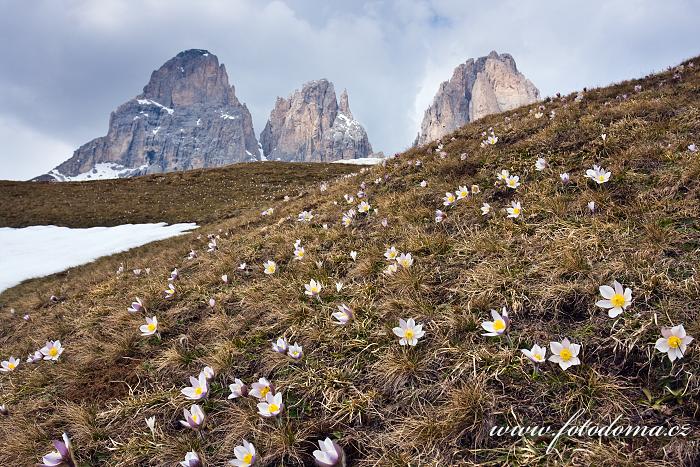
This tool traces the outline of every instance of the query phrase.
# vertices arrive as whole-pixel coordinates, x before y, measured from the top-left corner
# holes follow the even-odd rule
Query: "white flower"
[[[539,112],[536,112],[534,116],[535,116],[536,119],[540,119],[542,118],[544,114],[543,113],[538,111]]]
[[[347,204],[352,204],[354,201],[354,197],[351,195],[345,194],[344,197],[345,201],[346,199]]]
[[[228,284],[228,276],[229,275],[225,274],[221,276],[221,279],[224,284]]]
[[[301,222],[309,222],[314,218],[313,214],[309,211],[301,211],[303,212],[299,213],[297,221]]]
[[[238,269],[241,270],[245,270],[247,266],[247,263],[243,262],[239,264]]]
[[[517,218],[520,216],[522,208],[521,207],[521,203],[516,201],[512,201],[511,206],[512,207],[507,208],[508,217],[511,218]]]
[[[181,392],[187,399],[192,400],[198,400],[206,397],[208,393],[208,381],[205,373],[201,372],[197,378],[190,376],[190,380],[191,386],[183,388]]]
[[[442,222],[447,216],[444,212],[438,209],[438,210],[435,211],[435,222],[438,223]]]
[[[281,337],[277,339],[277,341],[272,343],[272,348],[275,352],[283,354],[287,352],[288,347],[288,343],[284,337]]]
[[[599,286],[599,290],[604,299],[596,302],[596,306],[609,310],[608,314],[610,318],[614,318],[618,316],[631,305],[632,297],[632,292],[630,288],[623,289],[623,287],[618,281],[613,281],[613,287],[606,285]]]
[[[697,147],[694,143],[689,145],[687,147],[689,151],[694,153],[698,151]]]
[[[454,204],[456,200],[456,198],[454,194],[450,192],[446,192],[444,197],[443,198],[443,205],[446,206],[450,206]]]
[[[387,275],[391,275],[398,271],[398,265],[395,263],[391,263],[393,264],[388,265],[383,272]]]
[[[488,145],[495,145],[498,141],[498,137],[492,134],[486,140]]]
[[[354,315],[353,311],[350,307],[345,304],[342,304],[337,307],[339,311],[332,314],[333,318],[336,320],[336,324],[340,324],[342,325],[346,324],[351,320],[352,320]]]
[[[355,261],[357,257],[357,252],[353,250],[353,251],[350,252],[350,257],[351,257],[353,261]]]
[[[305,289],[305,294],[311,297],[315,297],[319,295],[323,287],[321,283],[316,281],[312,278],[309,283],[304,285]]]
[[[234,448],[234,454],[237,458],[229,461],[229,465],[240,467],[250,467],[255,463],[256,459],[256,451],[254,445],[245,440],[242,440],[242,445],[239,445]]]
[[[542,171],[546,169],[547,165],[547,163],[545,159],[540,157],[540,158],[537,159],[535,163],[535,169],[538,171]]]
[[[479,185],[475,184],[472,184],[471,187],[471,193],[474,195],[479,194],[481,191]]]
[[[61,344],[60,339],[55,341],[47,341],[44,347],[39,350],[44,356],[44,360],[48,360],[57,361],[63,352],[64,349]]]
[[[7,360],[3,361],[0,364],[0,372],[10,372],[15,370],[20,363],[20,360],[12,356]]]
[[[180,461],[180,465],[183,467],[201,467],[202,465],[201,461],[198,454],[194,451],[187,452],[183,461]]]
[[[459,186],[455,193],[457,197],[457,200],[466,199],[469,195],[469,189],[465,186]]]
[[[399,318],[399,326],[393,328],[393,333],[400,338],[399,345],[406,346],[404,345],[414,346],[417,344],[419,339],[425,335],[421,324],[416,324],[413,318],[410,318],[406,321]]]
[[[484,321],[481,325],[483,329],[487,331],[483,336],[499,336],[507,332],[510,326],[510,320],[505,305],[502,309],[502,313],[492,309],[491,314],[493,321]]]
[[[297,246],[294,251],[294,256],[296,260],[302,260],[304,257],[305,253],[305,249],[301,246]]]
[[[344,213],[342,219],[342,223],[344,227],[348,227],[352,224],[353,218],[353,216],[351,216],[346,213]]]
[[[593,213],[595,212],[595,207],[596,209],[595,202],[593,201],[589,201],[587,204],[587,206],[590,212]]]
[[[388,220],[387,218],[383,218],[381,222],[381,224],[384,228],[388,227]]]
[[[502,169],[501,171],[496,174],[498,180],[505,181],[510,175],[509,171],[506,169]]]
[[[155,426],[156,420],[155,416],[151,416],[151,417],[145,419],[146,424],[153,436],[155,436]]]
[[[142,336],[151,336],[157,332],[158,322],[156,316],[150,318],[146,316],[146,324],[140,326],[139,328]]]
[[[407,269],[411,267],[413,263],[413,259],[411,255],[411,253],[402,253],[396,260],[397,264]]]
[[[586,177],[594,181],[598,184],[603,184],[610,180],[611,172],[606,172],[604,169],[597,165],[594,165],[592,169],[588,169],[586,172]]]
[[[134,313],[144,310],[144,307],[142,302],[137,296],[135,300],[135,301],[131,303],[131,305],[128,309],[129,312]]]
[[[387,260],[390,261],[396,260],[399,254],[399,252],[394,246],[390,246],[385,252],[384,255]]]
[[[44,358],[44,356],[41,352],[37,350],[32,354],[29,355],[26,361],[28,363],[36,363],[40,361]]]
[[[233,383],[229,385],[229,390],[230,388],[231,393],[228,397],[228,399],[233,399],[247,395],[248,391],[247,387],[240,379],[236,378]]]
[[[296,360],[300,359],[301,358],[303,354],[303,350],[302,346],[295,342],[293,345],[290,345],[287,354],[290,357]]]
[[[321,192],[325,192],[328,188],[328,184],[326,182],[322,182],[320,185],[320,190]]]
[[[335,283],[336,291],[339,292],[342,290],[343,286],[343,282],[337,282]]]
[[[566,172],[560,174],[560,178],[562,182],[562,183],[567,184],[570,182],[570,175]]]
[[[550,348],[552,355],[547,359],[550,361],[559,364],[562,370],[565,370],[571,366],[577,365],[581,364],[578,356],[581,346],[578,344],[571,344],[568,338],[564,338],[562,342],[550,342]]]
[[[488,215],[490,212],[491,211],[491,207],[489,203],[484,202],[481,207],[480,209],[483,216]]]
[[[336,443],[327,437],[326,439],[318,442],[319,448],[321,449],[313,451],[313,455],[315,459],[315,463],[320,467],[336,467],[345,465],[345,456],[341,447]]]
[[[424,188],[427,187],[427,182],[426,180],[422,180],[420,183],[420,187]]]
[[[365,201],[363,201],[358,205],[357,210],[360,213],[366,213],[370,210],[371,206],[370,204]]]
[[[264,401],[269,393],[275,393],[271,384],[267,379],[263,377],[257,382],[252,383],[250,392],[250,396],[254,397],[260,400]]]
[[[510,175],[506,177],[505,182],[506,186],[511,189],[515,189],[519,187],[520,186],[519,177],[519,176],[514,175]]]
[[[200,428],[203,424],[206,418],[204,413],[199,405],[195,404],[191,406],[190,410],[184,409],[184,420],[180,420],[180,423],[184,426],[196,430]]]
[[[275,273],[277,269],[277,266],[275,262],[271,260],[268,260],[263,264],[264,268],[264,273],[268,275],[271,275]]]
[[[521,352],[529,359],[534,363],[538,364],[544,362],[546,359],[546,348],[543,348],[536,344],[534,344],[531,350],[525,349],[521,349]]]
[[[265,402],[261,402],[257,404],[257,407],[260,415],[267,418],[276,416],[280,414],[284,407],[282,400],[282,394],[278,392],[274,396],[270,393],[267,394],[265,398]]]
[[[604,142],[606,141],[607,135],[605,134],[601,134],[601,138],[603,141]]]
[[[660,338],[656,341],[655,348],[663,353],[667,353],[668,357],[672,362],[676,359],[683,358],[688,344],[693,341],[693,337],[687,335],[682,324],[671,328],[665,327],[661,329],[662,338]]]

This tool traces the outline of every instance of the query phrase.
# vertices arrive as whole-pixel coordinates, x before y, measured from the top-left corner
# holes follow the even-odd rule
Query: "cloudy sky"
[[[25,179],[45,172],[69,157],[77,146],[106,133],[110,111],[141,92],[152,71],[183,49],[206,48],[224,62],[239,99],[249,106],[258,135],[263,128],[277,95],[286,96],[305,81],[325,77],[333,81],[338,91],[347,87],[354,116],[365,125],[374,148],[390,154],[408,147],[415,136],[424,111],[441,82],[449,78],[454,67],[470,57],[482,56],[493,50],[512,53],[521,71],[539,88],[543,96],[614,82],[660,70],[700,53],[697,33],[700,5],[696,0],[531,0],[477,1],[455,0],[197,0],[0,0],[0,179]]]

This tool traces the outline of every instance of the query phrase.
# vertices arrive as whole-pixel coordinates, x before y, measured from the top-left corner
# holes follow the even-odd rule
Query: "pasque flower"
[[[354,315],[353,311],[350,307],[345,304],[342,304],[337,307],[339,311],[333,313],[332,315],[335,319],[336,324],[340,324],[342,325],[346,324],[351,320],[352,320]]]
[[[314,218],[313,214],[309,211],[304,211],[300,212],[298,216],[298,221],[301,222],[309,222]]]
[[[174,297],[176,292],[176,288],[175,287],[172,283],[169,283],[167,288],[163,291],[163,295],[165,299],[170,299]]]
[[[525,349],[521,349],[521,352],[530,360],[534,363],[537,364],[544,362],[546,359],[546,348],[543,348],[536,344],[534,344],[531,350]]]
[[[550,349],[552,353],[548,360],[559,364],[562,370],[565,370],[572,366],[581,364],[578,357],[581,346],[577,344],[570,343],[569,338],[564,338],[561,343],[557,342],[550,342]]]
[[[242,444],[235,447],[234,450],[235,459],[229,461],[229,465],[240,467],[249,467],[253,465],[256,461],[256,451],[254,445],[245,440],[242,440]]]
[[[542,171],[546,169],[547,165],[547,163],[545,159],[540,157],[540,158],[537,159],[535,163],[535,169],[538,171]]]
[[[630,288],[625,288],[623,291],[623,286],[615,280],[612,287],[605,285],[600,286],[599,290],[604,299],[596,302],[596,306],[606,309],[608,309],[608,314],[610,318],[614,318],[618,316],[631,305],[632,297],[632,292]]]
[[[274,388],[270,382],[266,378],[262,377],[256,382],[252,383],[249,395],[263,401],[266,399],[267,394],[274,393]]]
[[[611,172],[607,171],[599,166],[595,164],[592,169],[588,169],[586,172],[586,177],[594,181],[598,184],[603,184],[610,180]]]
[[[180,461],[180,465],[184,467],[201,467],[202,465],[201,461],[198,455],[195,451],[191,451],[186,453],[184,461]]]
[[[28,363],[36,363],[42,360],[43,360],[44,356],[41,352],[42,351],[36,350],[33,354],[29,354],[29,355],[26,361]]]
[[[457,190],[455,192],[457,199],[457,200],[466,199],[469,195],[469,189],[465,186],[459,186]]]
[[[411,253],[403,253],[396,258],[396,263],[400,266],[406,269],[410,268],[411,267],[413,263],[413,259]]]
[[[484,202],[480,208],[482,216],[485,216],[489,214],[491,210],[491,207],[489,203]]]
[[[518,218],[520,215],[522,210],[521,203],[518,201],[512,201],[511,205],[512,206],[507,208],[508,218]]]
[[[371,206],[370,204],[365,201],[363,201],[358,205],[357,210],[360,213],[366,213],[370,210]]]
[[[442,222],[447,216],[444,212],[438,209],[438,210],[435,211],[435,222],[438,223]]]
[[[484,321],[481,325],[483,329],[487,331],[483,336],[499,336],[508,332],[510,325],[510,319],[506,307],[503,307],[501,313],[492,309],[491,314],[493,321]]]
[[[260,415],[267,418],[274,417],[278,415],[283,411],[284,405],[282,399],[282,394],[278,392],[277,394],[268,393],[265,397],[264,401],[257,404],[258,411]]]
[[[134,302],[132,302],[130,308],[129,306],[128,311],[133,313],[140,312],[144,310],[144,307],[142,301],[137,297],[136,297]]]
[[[316,281],[312,278],[309,283],[304,285],[305,289],[305,294],[311,297],[318,297],[323,287],[321,283]]]
[[[456,198],[454,194],[450,192],[446,192],[444,197],[443,198],[443,205],[446,206],[450,206],[454,204],[456,200]]]
[[[231,393],[228,397],[228,399],[233,399],[244,396],[248,395],[248,389],[246,385],[240,379],[236,378],[233,383],[229,385],[229,390],[230,388]]]
[[[197,400],[202,399],[206,397],[209,389],[207,376],[206,376],[205,372],[201,372],[197,378],[190,376],[190,382],[191,386],[183,388],[181,392],[187,399],[192,400]]]
[[[393,261],[394,260],[398,257],[399,253],[399,252],[393,245],[386,250],[384,254],[385,258],[389,261]]]
[[[199,405],[195,404],[191,406],[190,410],[184,408],[184,420],[180,420],[181,425],[196,430],[200,429],[203,425],[206,417],[205,414]]]
[[[281,337],[277,339],[277,341],[272,343],[272,348],[275,352],[283,354],[287,352],[288,347],[288,343],[284,337]]]
[[[322,467],[339,467],[345,465],[345,455],[343,449],[334,441],[327,437],[325,440],[318,440],[319,450],[314,450],[313,455],[317,466]]]
[[[663,336],[656,341],[655,348],[661,352],[667,354],[670,361],[672,362],[677,359],[683,358],[686,352],[687,346],[689,344],[695,339],[687,334],[682,324],[672,327],[665,327],[661,329],[661,335]]]
[[[52,442],[56,450],[42,457],[42,462],[38,465],[41,467],[56,467],[60,466],[65,467],[76,467],[77,464],[73,454],[72,447],[70,440],[66,433],[63,433],[62,437],[62,441],[58,440],[53,440]]]
[[[60,339],[55,341],[47,341],[44,347],[39,350],[43,356],[44,360],[48,360],[57,361],[63,352],[64,349],[61,344]]]
[[[142,336],[149,336],[153,335],[157,332],[158,328],[158,321],[155,315],[154,317],[146,317],[146,324],[140,326],[139,329]]]
[[[277,266],[275,262],[271,260],[269,260],[264,263],[264,273],[268,275],[271,275],[275,273],[277,269]]]
[[[3,361],[0,364],[0,372],[11,372],[15,370],[20,363],[20,360],[12,356],[7,360]]]
[[[416,324],[414,318],[410,318],[407,320],[399,319],[399,326],[392,329],[393,333],[400,338],[399,345],[406,346],[404,345],[414,346],[417,344],[419,339],[425,335],[421,324]]]
[[[302,346],[295,342],[294,344],[289,346],[287,353],[288,356],[296,360],[300,359],[303,355],[303,351]]]
[[[506,177],[505,182],[505,183],[508,188],[515,189],[519,187],[520,185],[519,176],[514,175],[510,175]]]

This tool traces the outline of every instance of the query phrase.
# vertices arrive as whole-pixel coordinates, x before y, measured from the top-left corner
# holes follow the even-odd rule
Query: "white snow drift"
[[[172,224],[159,223],[155,224],[129,224],[112,227],[98,227],[83,229],[75,229],[53,226],[35,226],[23,228],[0,228],[0,292],[14,286],[27,279],[40,277],[63,271],[69,268],[91,262],[100,257],[120,252],[155,241],[179,235],[198,227],[195,223]]]

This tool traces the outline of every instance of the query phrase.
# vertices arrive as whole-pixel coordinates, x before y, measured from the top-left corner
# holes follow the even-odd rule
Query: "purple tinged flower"
[[[129,312],[134,313],[140,312],[144,310],[143,302],[137,297],[136,297],[134,302],[132,302],[130,307],[128,309]]]
[[[248,395],[248,389],[246,385],[240,379],[236,378],[233,384],[230,384],[229,387],[231,393],[228,397],[228,399],[233,399],[244,396]]]
[[[208,303],[210,308],[214,308],[216,304],[216,302],[214,298],[210,298]]]
[[[339,311],[332,314],[336,324],[344,325],[353,319],[354,315],[353,311],[350,307],[345,304],[342,304],[337,307]]]
[[[181,392],[187,399],[194,400],[198,400],[206,397],[209,389],[208,384],[208,380],[205,372],[201,372],[197,378],[190,376],[190,380],[191,386],[183,388]]]
[[[207,381],[210,382],[216,376],[215,372],[213,368],[209,366],[205,366],[201,373],[199,375],[204,374]]]
[[[567,184],[570,182],[570,175],[566,172],[560,174],[560,178],[562,182],[562,183]]]
[[[316,465],[320,467],[335,467],[344,465],[345,461],[345,457],[343,449],[339,445],[329,438],[328,437],[324,440],[320,440],[318,443],[320,449],[313,452],[313,457],[314,455]]]
[[[3,404],[1,405],[0,406],[0,415],[7,416],[9,416],[9,411],[5,405]]]
[[[258,403],[257,406],[259,413],[262,417],[269,418],[274,417],[278,415],[283,411],[284,405],[282,399],[282,393],[275,393],[277,394],[267,393],[267,394],[263,402]]]
[[[36,350],[33,354],[29,354],[29,355],[26,361],[28,363],[36,363],[40,361],[44,358],[44,355],[40,352],[42,351]]]
[[[289,346],[287,354],[290,357],[296,360],[298,360],[302,357],[303,353],[303,351],[302,346],[295,342],[294,344]]]
[[[197,430],[201,428],[205,421],[205,415],[200,406],[196,404],[191,406],[190,410],[184,409],[184,420],[180,420],[181,425],[185,427]]]
[[[166,299],[170,299],[174,297],[176,292],[175,286],[171,283],[169,283],[167,288],[163,291],[163,297]]]
[[[242,445],[236,446],[234,449],[234,453],[237,459],[230,460],[227,464],[238,467],[249,467],[256,463],[256,452],[255,448],[252,443],[250,443],[244,439],[242,441]]]
[[[288,344],[285,338],[281,337],[277,339],[277,341],[272,343],[272,348],[275,352],[283,354],[287,352],[288,346]]]
[[[48,360],[57,361],[63,352],[63,348],[59,339],[55,341],[47,341],[46,344],[40,351],[44,356],[44,360]]]
[[[179,277],[179,272],[177,268],[175,268],[170,274],[170,281],[174,281],[178,279]]]
[[[52,441],[56,450],[42,457],[42,463],[38,467],[56,467],[60,466],[69,467],[76,467],[77,464],[73,455],[71,442],[66,433],[63,433],[62,437],[63,441],[55,440]]]
[[[189,451],[191,452],[186,453],[184,461],[180,461],[180,465],[184,467],[201,467],[202,465],[201,461],[197,453],[193,451]]]
[[[23,317],[23,318],[25,321],[29,321],[30,320],[30,316],[29,314],[25,314]]]

